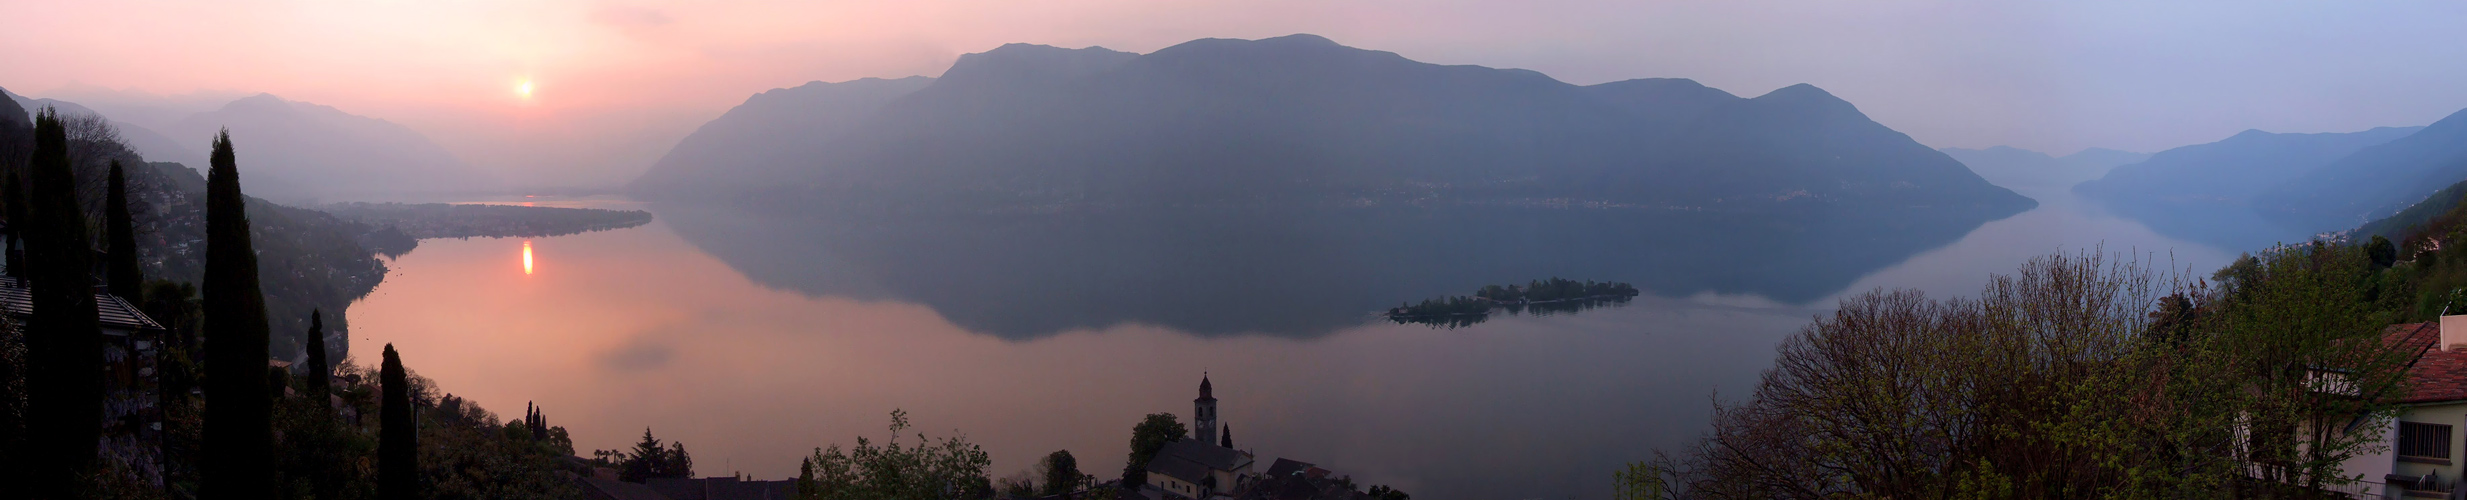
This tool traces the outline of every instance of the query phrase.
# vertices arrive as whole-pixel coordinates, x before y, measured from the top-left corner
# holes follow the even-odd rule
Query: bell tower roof
[[[1200,400],[1213,400],[1212,391],[1212,383],[1203,371],[1203,379],[1199,388]]]

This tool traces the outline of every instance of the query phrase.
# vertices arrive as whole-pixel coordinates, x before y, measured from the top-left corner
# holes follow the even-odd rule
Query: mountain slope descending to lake
[[[2317,231],[2335,231],[2394,214],[2445,187],[2467,179],[2467,110],[2461,110],[2408,136],[2362,149],[2332,163],[2280,184],[2257,198],[2256,205],[2269,217],[2302,229]]]
[[[174,162],[193,165],[204,165],[207,159],[205,155],[207,139],[198,139],[196,145],[184,146],[151,128],[119,119],[117,115],[108,115],[78,103],[49,98],[31,98],[13,93],[7,93],[8,100],[23,110],[22,116],[26,116],[46,106],[56,108],[65,116],[81,114],[105,116],[118,131],[124,143],[137,153],[143,155],[150,160]]]
[[[253,181],[273,181],[253,185],[252,194],[286,202],[359,200],[364,198],[403,195],[481,192],[502,188],[502,181],[490,173],[467,164],[412,129],[388,121],[349,114],[332,107],[284,100],[268,93],[232,101],[219,109],[189,116],[167,126],[164,133],[203,152],[215,132],[227,127],[235,138],[247,138],[238,153],[248,160],[244,166]]]
[[[756,95],[684,138],[633,185],[663,193],[726,197],[728,181],[787,178],[786,166],[797,164],[795,159],[825,156],[828,152],[816,138],[842,135],[889,102],[925,87],[934,79],[920,76],[891,80],[870,78],[838,83],[810,82],[799,87],[771,90]]]
[[[2266,218],[2254,207],[2255,199],[2267,191],[2363,149],[2408,136],[2423,127],[2385,127],[2349,133],[2283,134],[2249,130],[2217,142],[2181,147],[2153,154],[2147,161],[2114,168],[2101,178],[2074,186],[2073,191],[2166,234],[2224,248],[2251,249],[2277,243],[2309,239],[2317,232]]]
[[[349,350],[348,306],[371,292],[387,272],[385,264],[357,242],[371,228],[316,211],[280,205],[251,195],[246,204],[272,331],[269,354],[280,359],[301,360],[311,311],[322,310],[334,360]],[[91,142],[81,138],[71,140],[72,166],[82,207],[90,220],[102,220],[104,187],[110,162],[116,160],[123,164],[141,268],[146,278],[198,283],[202,276],[204,259],[204,177],[195,169],[178,163],[150,162],[127,144]],[[31,144],[31,130],[0,118],[0,144]],[[243,171],[250,172],[249,138],[235,137]],[[243,172],[242,183],[253,192],[258,181]],[[73,112],[92,113],[80,106]]]
[[[663,199],[751,199],[777,203],[971,211],[1050,207],[1224,206],[1462,202],[1487,203],[1605,203],[1712,210],[1834,205],[1958,209],[1995,217],[2020,212],[2036,202],[1985,181],[1951,158],[1870,120],[1854,106],[1810,85],[1796,85],[1747,99],[1681,79],[1634,80],[1578,87],[1526,70],[1426,64],[1391,53],[1350,48],[1309,34],[1259,40],[1202,39],[1144,54],[1015,44],[963,57],[940,78],[817,84],[760,94],[694,134],[632,187],[638,195]]]
[[[2021,190],[2038,189],[2065,189],[2077,184],[2099,178],[2115,167],[2141,162],[2150,158],[2151,154],[2092,148],[2061,157],[2004,145],[1983,149],[1945,148],[1940,150],[1964,164],[1992,184]]]

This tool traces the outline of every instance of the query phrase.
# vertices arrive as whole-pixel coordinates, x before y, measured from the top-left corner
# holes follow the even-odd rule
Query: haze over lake
[[[543,204],[650,209],[660,219],[641,227],[550,238],[431,240],[390,264],[394,271],[371,297],[352,307],[355,359],[373,359],[376,347],[393,342],[419,374],[490,408],[517,407],[530,400],[555,410],[582,450],[627,446],[647,427],[690,446],[709,473],[786,477],[814,446],[881,434],[884,413],[900,407],[927,433],[962,431],[993,453],[997,475],[1023,470],[1047,450],[1073,449],[1090,472],[1120,469],[1126,430],[1147,412],[1189,413],[1201,370],[1207,370],[1238,448],[1320,464],[1433,499],[1607,496],[1609,471],[1701,433],[1713,400],[1744,398],[1779,340],[1831,306],[1833,296],[1879,287],[1917,287],[1935,295],[1972,293],[1990,273],[2007,272],[2032,255],[2105,246],[2207,274],[2235,253],[2166,238],[2057,192],[2026,192],[2040,207],[1979,226],[1877,246],[1780,245],[1690,233],[1684,220],[1584,209],[1526,209],[1468,214],[1469,223],[1402,227],[1371,255],[1338,236],[1360,229],[1347,223],[1252,214],[1207,227],[1148,227],[1068,232],[1105,218],[1048,216],[988,221],[899,224],[901,239],[858,223],[783,224],[743,210],[596,200]],[[1460,330],[1393,324],[1371,314],[1386,305],[1547,276],[1634,281],[1649,293],[1626,306],[1551,316],[1504,316]],[[1526,255],[1454,267],[1419,265],[1468,255]],[[1586,224],[1664,224],[1659,231],[1589,232]],[[1226,274],[1224,262],[1241,262],[1256,275]],[[1754,284],[1716,287],[1691,275]],[[1468,249],[1474,241],[1527,242]],[[1798,276],[1804,279],[1738,280],[1742,276]],[[899,257],[948,263],[926,267]],[[524,273],[526,243],[535,265]]]

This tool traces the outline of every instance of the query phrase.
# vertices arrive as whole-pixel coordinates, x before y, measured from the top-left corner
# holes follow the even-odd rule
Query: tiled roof
[[[644,485],[594,477],[585,477],[577,476],[572,479],[584,490],[585,498],[593,500],[673,500]]]
[[[117,297],[97,292],[96,296],[98,317],[104,328],[122,330],[161,330],[161,326],[146,316],[135,306]],[[21,280],[10,277],[0,277],[0,311],[21,318],[32,315],[33,307],[31,290]]]
[[[709,477],[705,478],[648,478],[646,485],[670,499],[679,500],[790,500],[796,493],[795,482],[787,480],[767,481],[742,481],[735,477]]]
[[[2385,330],[2386,337],[2393,341],[2424,350],[2421,355],[2410,368],[2409,381],[2409,393],[2400,403],[2424,403],[2467,400],[2467,350],[2457,351],[2439,349],[2437,345],[2440,335],[2438,322],[2394,325]]]

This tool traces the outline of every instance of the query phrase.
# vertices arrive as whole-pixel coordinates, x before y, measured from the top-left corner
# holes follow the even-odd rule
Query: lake
[[[1053,450],[1070,450],[1100,480],[1119,477],[1132,428],[1147,413],[1172,412],[1187,422],[1204,371],[1236,444],[1266,463],[1288,457],[1431,499],[1606,498],[1616,468],[1699,436],[1714,402],[1747,396],[1779,343],[1848,292],[1911,286],[1938,296],[1965,294],[2034,255],[2099,248],[2206,275],[2236,253],[2165,237],[2058,192],[2024,192],[2042,205],[2011,217],[1771,215],[1751,216],[1543,207],[1141,214],[1039,214],[922,218],[844,217],[594,200],[542,200],[542,204],[650,209],[659,219],[642,227],[548,238],[429,240],[391,263],[392,272],[372,295],[350,308],[353,357],[367,364],[391,342],[412,371],[507,417],[533,402],[574,434],[577,450],[629,448],[645,430],[686,444],[700,474],[787,478],[815,447],[885,438],[889,411],[900,409],[934,438],[960,432],[993,454],[995,478],[1019,473]],[[1507,315],[1455,330],[1393,323],[1372,314],[1394,304],[1553,276],[1633,282],[1648,293],[1621,307],[1543,316]]]

